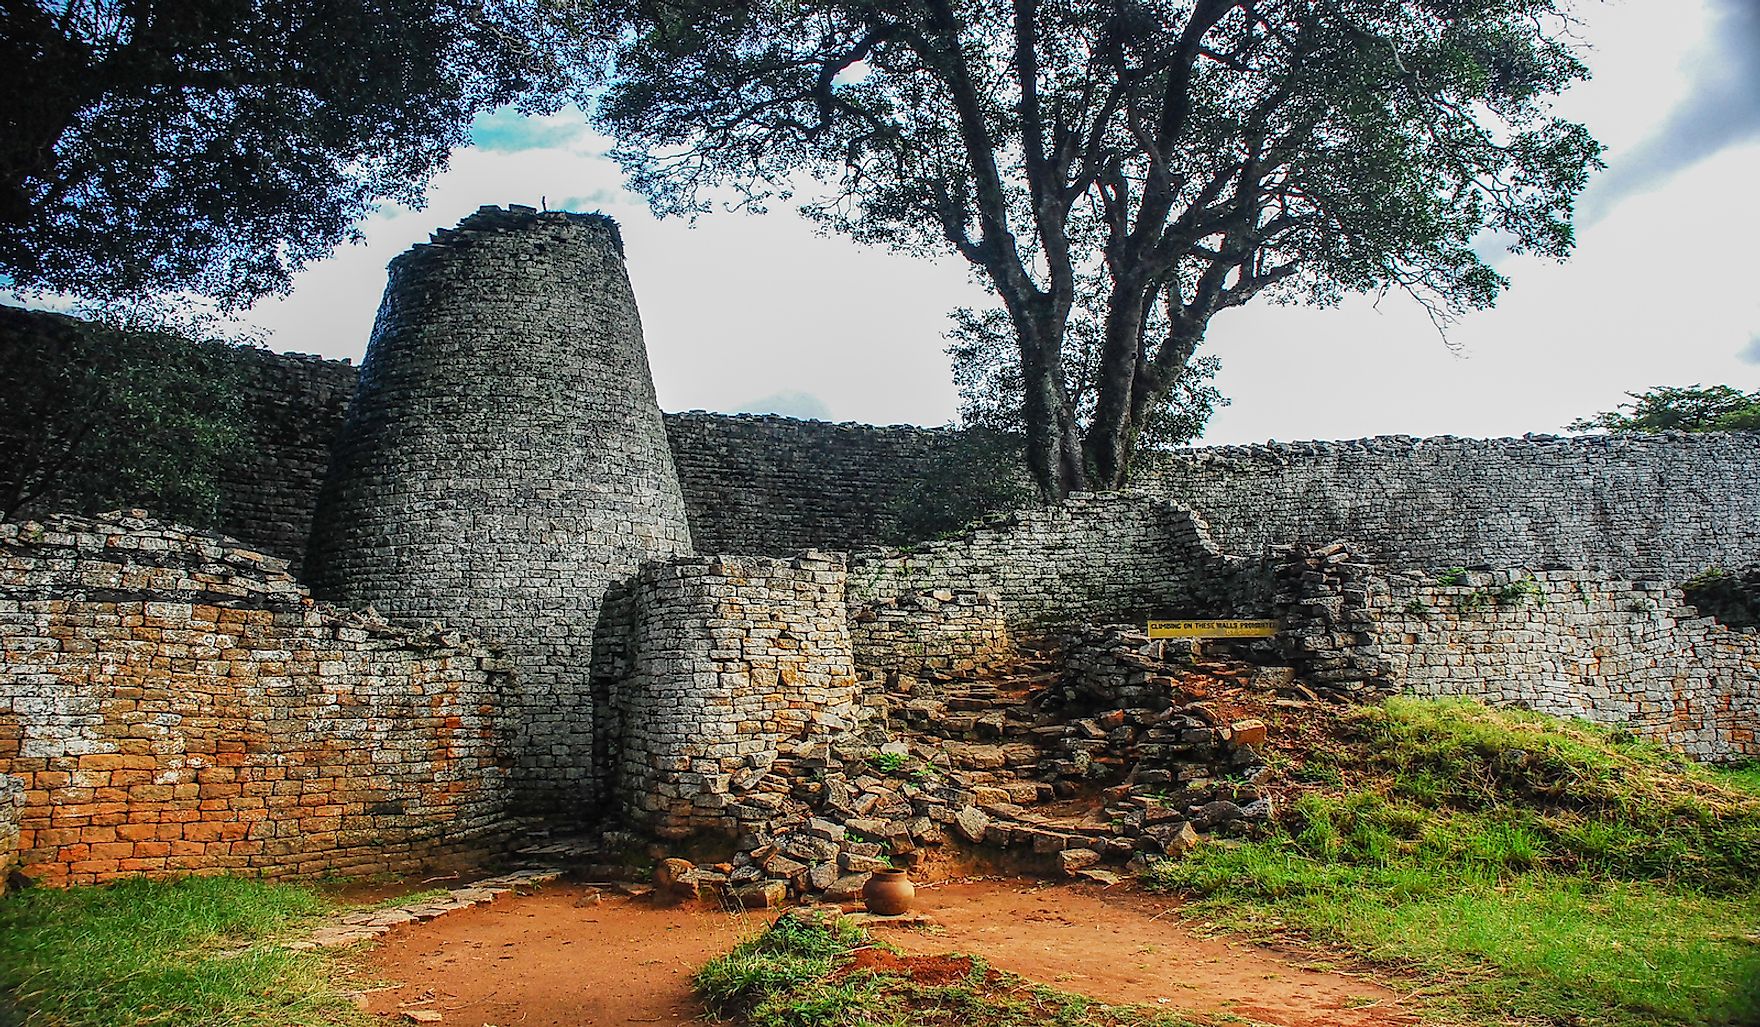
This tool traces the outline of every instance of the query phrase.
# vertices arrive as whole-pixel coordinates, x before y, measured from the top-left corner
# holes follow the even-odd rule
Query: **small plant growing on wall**
[[[1484,589],[1476,589],[1456,599],[1456,608],[1463,612],[1471,612],[1486,609],[1492,605],[1493,599],[1492,593]]]
[[[875,752],[867,756],[868,760],[880,773],[889,775],[903,772],[909,767],[911,760],[908,754],[895,752]]]
[[[1544,606],[1546,599],[1545,593],[1537,581],[1531,578],[1512,580],[1495,591],[1494,598],[1498,606],[1519,606],[1531,600],[1538,605]]]
[[[1460,586],[1468,584],[1468,573],[1464,567],[1454,567],[1441,572],[1437,577],[1438,583],[1445,586]]]
[[[1405,604],[1404,611],[1407,615],[1422,620],[1428,620],[1432,614],[1432,610],[1430,606],[1420,599],[1414,598]]]

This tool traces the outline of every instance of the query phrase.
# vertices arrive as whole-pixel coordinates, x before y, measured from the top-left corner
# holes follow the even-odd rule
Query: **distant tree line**
[[[1604,431],[1618,433],[1678,431],[1697,432],[1724,431],[1760,431],[1760,389],[1748,394],[1727,385],[1703,386],[1697,384],[1684,387],[1657,387],[1642,393],[1627,393],[1632,402],[1619,405],[1616,409],[1573,421],[1568,427],[1571,431]]]

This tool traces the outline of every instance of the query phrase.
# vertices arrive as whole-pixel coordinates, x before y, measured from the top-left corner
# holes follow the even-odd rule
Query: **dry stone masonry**
[[[956,536],[901,549],[859,551],[851,555],[849,591],[852,607],[904,602],[928,589],[954,589],[994,595],[1008,630],[1030,632],[1054,627],[1168,616],[1207,616],[1240,608],[1260,586],[1247,564],[1221,553],[1210,543],[1205,525],[1186,508],[1137,494],[1076,494],[1057,506],[993,515],[982,524]]]
[[[1436,570],[1453,566],[1597,568],[1623,574],[1681,580],[1712,567],[1740,568],[1760,563],[1760,432],[1497,439],[1382,437],[1362,440],[1203,448],[1184,451],[1143,477],[1140,487],[1193,508],[1210,526],[1217,543],[1228,552],[1249,555],[1302,539],[1352,539],[1388,566]]]
[[[1452,566],[1597,568],[1623,574],[1679,581],[1716,566],[1736,571],[1760,560],[1760,434],[1679,434],[1491,439],[1384,437],[1359,440],[1192,448],[1138,471],[1136,489],[1193,508],[1226,552],[1249,556],[1303,539],[1351,539],[1386,565],[1436,570]],[[951,450],[954,433],[943,429],[832,424],[779,417],[688,412],[664,415],[665,431],[697,550],[775,556],[811,547],[850,550],[886,543],[897,537],[899,512]],[[357,370],[346,363],[242,348],[254,450],[224,472],[219,530],[299,566],[318,490]],[[546,277],[551,265],[535,263],[532,275],[503,279],[497,288],[549,293],[584,287],[577,276]],[[458,395],[498,366],[460,351]],[[518,210],[484,213],[516,234],[525,221],[566,217]],[[466,306],[477,296],[461,286],[458,302]]]
[[[316,605],[278,562],[220,538],[124,514],[94,520],[69,517],[0,524],[0,779],[23,784],[16,850],[25,873],[48,883],[92,883],[141,873],[236,871],[271,875],[411,869],[494,848],[507,828],[507,740],[497,730],[498,717],[509,715],[502,661],[493,652],[446,632],[410,632]]]
[[[1016,654],[998,596],[992,592],[936,588],[879,599],[850,609],[849,626],[857,667],[867,672],[917,674],[930,670],[964,673],[1011,661]]]
[[[616,688],[614,703],[621,723],[620,788],[627,816],[659,835],[676,838],[702,829],[736,830],[733,806],[753,802],[760,818],[769,812],[753,791],[775,761],[781,744],[816,732],[846,730],[856,719],[857,692],[845,607],[845,574],[841,555],[808,552],[789,560],[748,557],[684,558],[648,564],[639,574],[634,589],[635,622],[630,646],[631,672]]]
[[[1263,782],[1264,704],[1367,700],[1395,690],[1473,697],[1618,724],[1708,761],[1760,757],[1760,435],[1477,440],[1395,438],[1185,451],[1142,473],[1136,493],[1076,496],[1047,508],[994,513],[948,538],[893,548],[903,504],[948,473],[951,431],[659,412],[616,227],[607,217],[487,207],[396,260],[363,367],[241,350],[257,422],[252,453],[227,469],[220,521],[245,542],[124,513],[0,524],[0,867],[53,883],[94,882],[141,872],[361,873],[505,851],[526,824],[605,828],[722,847],[716,862],[666,861],[661,883],[761,906],[804,895],[853,896],[872,871],[982,846],[1094,881],[1269,817]],[[1275,617],[1275,639],[1197,646],[1144,639],[1144,618]],[[305,548],[305,573],[325,606],[288,572]]]
[[[598,615],[607,588],[650,559],[691,552],[686,515],[657,403],[616,225],[602,216],[485,209],[396,259],[316,519],[310,550],[310,577],[319,596],[375,610],[399,624],[440,620],[506,645],[532,716],[518,723],[518,788],[530,808],[585,817],[606,799],[595,771],[593,698],[590,677]]]
[[[898,518],[917,486],[945,452],[948,430],[903,426],[881,427],[850,423],[834,424],[769,415],[723,415],[694,411],[666,416],[667,431],[682,484],[697,548],[705,552],[733,552],[775,556],[812,548],[848,550],[895,540],[900,533]]]
[[[229,536],[250,541],[264,552],[288,560],[290,572],[299,576],[311,529],[316,496],[329,468],[330,448],[356,384],[356,369],[350,364],[302,354],[280,354],[242,346],[237,351],[243,370],[245,442],[218,474],[221,498],[214,527]]]

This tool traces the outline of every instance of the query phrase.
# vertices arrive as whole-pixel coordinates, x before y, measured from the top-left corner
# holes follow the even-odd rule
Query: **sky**
[[[1212,323],[1205,349],[1222,360],[1216,384],[1232,402],[1214,416],[1201,442],[1219,444],[1396,434],[1488,437],[1552,432],[1650,386],[1726,383],[1750,391],[1760,384],[1760,0],[1583,0],[1581,36],[1594,77],[1560,98],[1558,113],[1583,121],[1606,146],[1608,166],[1579,201],[1577,250],[1567,263],[1503,254],[1496,264],[1514,283],[1494,310],[1469,314],[1442,339],[1421,309],[1404,296],[1364,297],[1327,310],[1257,304],[1222,313]],[[793,213],[704,215],[694,224],[652,218],[577,112],[534,120],[507,112],[487,116],[431,187],[425,210],[385,207],[362,224],[365,240],[302,272],[289,296],[262,302],[246,316],[274,349],[361,360],[391,257],[486,203],[604,211],[620,222],[661,406],[667,410],[770,411],[832,420],[935,425],[958,416],[944,339],[953,307],[991,305],[960,259],[914,259],[821,234]]]

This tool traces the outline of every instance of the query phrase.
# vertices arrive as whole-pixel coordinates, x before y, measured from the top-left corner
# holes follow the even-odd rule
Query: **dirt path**
[[[363,973],[395,986],[370,993],[371,1010],[395,1024],[408,1009],[439,1012],[446,1027],[567,1027],[642,1024],[679,1025],[700,1022],[701,1012],[689,989],[691,971],[762,926],[762,919],[701,908],[659,908],[647,900],[609,896],[598,905],[581,904],[585,888],[560,886],[394,930],[375,948]],[[1059,988],[1114,1002],[1137,1002],[1203,1011],[1228,1011],[1283,1027],[1382,1027],[1410,1022],[1392,1009],[1393,994],[1359,978],[1300,969],[1294,957],[1242,944],[1198,938],[1165,913],[1170,903],[1137,896],[1108,896],[1084,887],[1034,887],[1026,882],[986,881],[942,885],[922,890],[920,906],[940,924],[932,932],[881,929],[882,937],[910,952],[969,951],[998,967]]]
[[[1301,956],[1236,941],[1199,938],[1170,914],[1176,903],[1137,893],[1017,881],[952,882],[919,889],[917,906],[938,924],[928,932],[881,928],[874,933],[909,953],[965,952],[979,955],[997,967],[1057,988],[1116,1003],[1137,1003],[1206,1012],[1228,1012],[1284,1027],[1376,1027],[1414,1022],[1396,1007],[1398,996],[1386,988],[1355,976],[1303,969]]]

